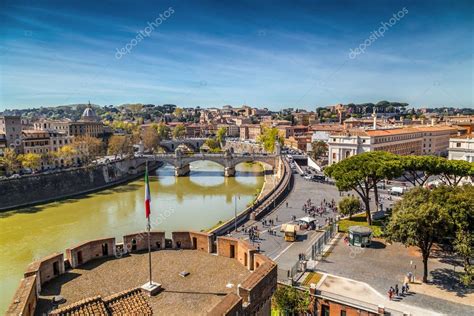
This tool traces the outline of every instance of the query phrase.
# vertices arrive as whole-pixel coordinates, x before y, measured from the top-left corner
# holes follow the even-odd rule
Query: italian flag
[[[150,215],[150,205],[151,201],[149,184],[148,169],[146,166],[145,177],[145,200],[146,218],[148,219]]]

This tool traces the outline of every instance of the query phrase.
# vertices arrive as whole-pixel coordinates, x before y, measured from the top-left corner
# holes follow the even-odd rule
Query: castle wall
[[[234,258],[239,261],[242,265],[246,266],[248,270],[253,270],[254,266],[253,258],[256,251],[248,242],[233,238],[229,237],[217,237],[217,255],[230,258]]]
[[[24,275],[26,277],[34,275],[39,279],[37,279],[38,287],[38,291],[42,290],[41,289],[41,285],[50,280],[64,273],[65,272],[64,257],[63,253],[56,253],[51,255],[40,260],[34,262],[29,265]]]
[[[276,288],[277,280],[277,267],[271,260],[260,254],[246,241],[228,237],[217,237],[217,255],[236,259],[249,270],[256,270],[237,288],[238,294],[230,293],[224,297],[222,301],[209,311],[209,315],[225,315],[234,316],[246,314],[259,315],[269,315],[271,304],[271,295]],[[57,253],[30,264],[21,281],[12,303],[7,311],[7,315],[34,315],[38,295],[42,284],[65,272],[66,263],[73,269],[93,260],[114,255],[116,248],[115,238],[104,238],[83,243],[71,248],[66,249],[66,262],[62,253]],[[172,232],[173,249],[194,249],[212,254],[212,234],[200,232]],[[147,233],[136,233],[123,236],[124,245],[132,244],[132,239],[136,240],[134,251],[146,250],[148,246]],[[155,250],[164,249],[165,245],[165,232],[151,232],[151,242]],[[160,248],[155,244],[160,242]]]
[[[238,316],[243,315],[242,298],[237,295],[233,293],[228,293],[223,300],[212,309],[212,310],[208,312],[207,316],[220,316],[224,315],[229,316]]]
[[[210,253],[212,252],[212,235],[207,233],[201,232],[190,232],[189,235],[190,233],[191,242],[193,243],[194,249],[207,252]]]
[[[32,275],[22,279],[13,298],[13,301],[10,305],[6,313],[7,316],[15,316],[19,315],[28,316],[33,316],[35,311],[36,306],[38,297],[37,296],[36,284],[37,280],[36,275]]]
[[[87,242],[79,245],[75,247],[66,249],[66,256],[72,268],[75,268],[92,260],[95,259],[111,256],[115,254],[115,238],[106,238]]]
[[[123,246],[125,251],[130,252],[148,250],[148,237],[147,232],[142,232],[140,233],[130,234],[123,237]],[[165,248],[165,232],[150,232],[150,245],[152,250],[157,250]]]
[[[271,307],[271,296],[276,289],[277,281],[277,265],[269,260],[258,267],[239,287],[238,290],[238,294],[243,300],[243,304],[248,304],[245,310],[246,314],[257,315],[269,315]]]

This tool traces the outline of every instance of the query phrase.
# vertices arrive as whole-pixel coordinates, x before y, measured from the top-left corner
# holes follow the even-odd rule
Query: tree
[[[401,165],[404,171],[403,176],[405,179],[415,186],[423,186],[429,178],[430,176],[438,174],[439,170],[439,162],[441,158],[433,156],[400,156]]]
[[[392,179],[401,175],[402,171],[401,167],[396,155],[390,153],[379,151],[367,152],[347,158],[337,163],[330,166],[325,169],[325,174],[336,181],[336,185],[340,191],[344,191],[355,190],[364,203],[366,212],[366,218],[369,225],[372,224],[370,209],[370,192],[373,188],[377,206],[378,204],[378,198],[377,183],[384,179]]]
[[[204,144],[208,147],[211,152],[218,152],[222,149],[220,149],[220,145],[218,141],[217,140],[213,138],[209,138],[208,140],[207,138]]]
[[[220,127],[217,132],[216,135],[216,141],[220,144],[222,144],[223,140],[224,140],[227,133],[227,131],[226,127]]]
[[[474,256],[474,187],[470,185],[452,187],[442,186],[433,190],[437,197],[437,201],[447,210],[448,214],[451,219],[453,224],[451,232],[448,234],[449,240],[453,240],[453,245],[455,252],[463,259],[464,274],[462,278],[463,283],[467,285],[471,284],[474,275],[474,271],[470,262]]]
[[[281,310],[292,315],[306,312],[308,309],[310,300],[308,291],[303,291],[290,286],[278,286],[272,298],[275,305]]]
[[[403,199],[396,204],[386,230],[388,239],[401,242],[407,246],[415,246],[419,248],[422,254],[423,268],[423,282],[427,282],[428,272],[428,259],[434,242],[440,237],[448,233],[451,222],[447,211],[439,203],[439,201],[433,192],[424,188],[418,187],[411,190],[404,195]]]
[[[323,141],[315,141],[317,142],[312,142],[312,158],[315,160],[317,160],[322,157],[322,156],[327,154],[328,150],[328,145]]]
[[[258,137],[258,142],[262,144],[265,151],[270,152],[274,152],[275,148],[275,143],[278,142],[282,145],[283,145],[284,141],[283,137],[279,134],[279,130],[276,128],[270,128],[264,127],[262,134]]]
[[[68,145],[67,145],[62,147],[57,151],[56,156],[60,159],[61,159],[63,164],[66,165],[71,165],[77,153],[73,147]]]
[[[456,186],[459,184],[463,177],[470,176],[474,175],[474,164],[463,160],[448,160],[444,158],[439,158],[438,173],[441,177],[442,181],[447,184],[452,186]]]
[[[175,116],[179,118],[182,117],[184,110],[182,108],[176,107],[173,113]]]
[[[26,153],[28,154],[19,155],[17,159],[21,162],[21,166],[28,169],[35,170],[39,169],[41,166],[41,157],[39,154],[31,153]]]
[[[6,170],[7,174],[11,174],[16,172],[19,170],[20,164],[19,159],[18,161],[18,156],[14,150],[7,147],[4,151],[2,160],[2,164]]]
[[[103,153],[103,144],[101,140],[95,137],[90,136],[87,135],[75,137],[71,146],[80,158],[87,166],[90,162],[94,160]]]
[[[361,205],[360,206],[360,201],[358,198],[354,197],[345,197],[339,202],[338,207],[339,210],[341,214],[350,216],[349,217],[349,219],[352,219],[352,215],[360,211]]]
[[[165,124],[164,123],[160,123],[156,128],[158,135],[160,140],[165,140],[170,139],[171,132],[169,127]]]
[[[122,158],[124,154],[125,155],[132,154],[133,152],[133,146],[129,135],[114,135],[109,139],[108,148],[108,153],[115,156],[116,158],[119,154]]]
[[[184,125],[183,124],[179,124],[178,126],[177,124],[173,130],[173,138],[177,139],[182,138],[186,135],[186,129]]]
[[[159,136],[156,127],[151,127],[145,128],[143,132],[142,133],[142,137],[143,143],[145,150],[154,150],[158,147],[159,141]]]

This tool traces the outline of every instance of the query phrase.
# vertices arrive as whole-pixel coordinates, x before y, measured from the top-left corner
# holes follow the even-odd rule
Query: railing
[[[310,245],[304,253],[300,254],[301,255],[290,269],[278,269],[278,279],[283,282],[287,282],[289,280],[294,280],[292,279],[300,273],[305,272],[306,268],[306,261],[310,259],[313,260],[319,260],[321,259],[324,248],[329,242],[337,233],[337,227],[335,223],[325,226],[323,234],[316,239],[312,245]]]
[[[207,154],[199,153],[182,153],[178,156],[174,153],[158,153],[160,154],[144,155],[142,156],[145,158],[149,158],[147,157],[154,158],[152,157],[161,158],[168,158],[183,157],[181,158],[189,157],[193,157],[204,158],[209,157],[211,158],[216,157],[220,158],[221,157],[225,157],[225,153],[205,153]],[[247,154],[249,155],[241,154],[231,154],[228,158],[247,158],[251,159],[256,158],[276,158],[277,156],[278,155],[272,154]]]
[[[256,201],[254,204],[246,209],[237,216],[237,226],[240,226],[244,222],[248,220],[251,214],[253,214],[257,220],[265,215],[284,199],[286,195],[291,189],[292,181],[291,182],[292,176],[290,166],[286,160],[282,159],[283,165],[283,179],[268,193],[261,199]],[[234,219],[232,219],[209,232],[218,235],[222,235],[233,229],[234,225]]]
[[[335,223],[328,225],[324,229],[324,233],[320,236],[318,238],[308,249],[305,254],[306,256],[312,260],[322,259],[321,258],[324,248],[328,243],[334,237],[337,232],[337,227]]]

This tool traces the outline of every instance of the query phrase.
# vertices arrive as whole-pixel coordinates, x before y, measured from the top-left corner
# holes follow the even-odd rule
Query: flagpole
[[[150,231],[151,227],[150,220],[150,216],[147,216],[147,226],[148,244],[148,252],[149,270],[149,281],[150,287],[152,284],[152,275],[151,256],[151,250]],[[146,174],[148,177],[148,161],[146,161]],[[148,186],[148,183],[147,184]]]
[[[234,223],[234,229],[236,234],[237,232],[237,197],[235,194],[234,199],[234,218],[235,216]]]

